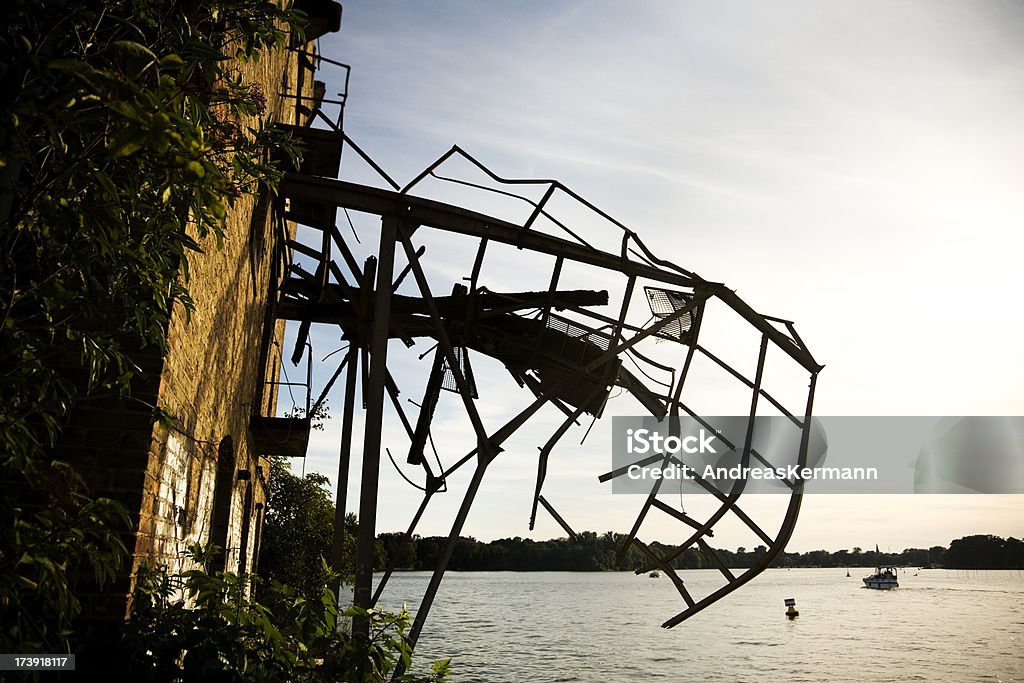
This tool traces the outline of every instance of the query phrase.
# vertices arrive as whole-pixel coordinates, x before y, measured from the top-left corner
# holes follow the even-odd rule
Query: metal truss
[[[470,466],[472,470],[444,548],[418,608],[410,637],[416,643],[489,466],[501,455],[509,439],[542,412],[560,411],[558,425],[539,446],[530,529],[541,507],[571,536],[574,531],[543,492],[549,463],[561,438],[584,420],[603,417],[614,392],[631,396],[637,409],[661,420],[703,419],[683,398],[701,394],[700,382],[685,384],[697,357],[720,369],[747,406],[748,424],[743,442],[728,443],[744,464],[767,460],[755,447],[754,417],[768,409],[788,418],[801,433],[796,463],[805,465],[816,376],[821,369],[790,322],[759,314],[723,284],[709,281],[654,254],[635,233],[557,181],[502,179],[457,146],[401,189],[340,130],[307,131],[320,148],[301,169],[285,174],[279,196],[278,218],[304,225],[306,238],[283,240],[291,258],[276,301],[276,316],[298,323],[297,354],[307,345],[311,324],[336,325],[349,347],[314,405],[318,407],[329,389],[344,374],[336,536],[331,560],[338,564],[352,450],[361,443],[354,433],[357,385],[362,384],[364,416],[355,591],[356,606],[372,608],[386,590],[393,566],[372,586],[374,546],[379,488],[383,438],[406,449],[405,469],[416,468],[421,474],[402,475],[422,492],[422,499],[405,532],[411,538],[431,501],[439,494],[452,494],[451,475]],[[662,624],[671,628],[757,576],[784,548],[795,526],[802,496],[802,482],[791,482],[784,519],[771,533],[741,507],[742,481],[726,491],[702,482],[718,504],[713,513],[697,519],[659,499],[661,480],[652,484],[627,532],[619,558],[633,545],[647,560],[637,573],[658,569],[671,579],[686,607]],[[726,515],[741,520],[769,549],[754,566],[736,575],[706,542]],[[719,313],[733,316],[750,342],[754,373],[748,377],[702,344],[702,329]],[[524,400],[499,424],[488,424],[480,410],[491,398],[472,367],[486,357],[501,365],[521,389]],[[524,207],[519,220],[505,219],[418,194],[429,183],[489,192]],[[445,391],[458,397],[473,446],[463,453],[432,453],[434,418]],[[706,595],[693,595],[671,565],[674,559],[694,547],[722,574],[722,583]],[[770,392],[765,371],[769,357],[784,359],[790,369],[808,378],[801,404],[792,410]],[[402,400],[396,353],[431,346],[418,356],[429,369],[412,412]],[[679,544],[668,554],[658,555],[639,539],[641,528],[653,510],[679,524]],[[420,237],[429,233],[472,245],[473,258],[461,264],[465,277],[453,280],[443,254],[429,253]],[[376,226],[376,252],[361,261],[337,219],[357,214]],[[388,186],[378,187],[335,179],[343,148],[352,149]],[[511,266],[510,254],[527,267],[533,287],[508,291],[494,285]],[[600,223],[603,236],[613,235],[616,249],[601,248],[583,238],[589,221]],[[402,433],[384,433],[385,414],[401,423]],[[441,174],[450,165],[481,182]],[[605,482],[623,474],[622,469],[600,475]],[[556,214],[555,204],[569,209]]]

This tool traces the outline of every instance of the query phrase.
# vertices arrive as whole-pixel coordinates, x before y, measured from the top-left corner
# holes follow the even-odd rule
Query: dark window
[[[231,436],[227,436],[222,439],[218,448],[217,469],[213,502],[211,510],[210,529],[210,543],[221,548],[212,568],[228,568],[224,566],[230,526],[230,518],[235,470],[236,465],[233,442]]]

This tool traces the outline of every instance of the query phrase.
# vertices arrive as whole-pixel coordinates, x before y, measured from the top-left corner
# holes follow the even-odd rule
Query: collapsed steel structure
[[[743,465],[765,458],[754,447],[754,418],[765,401],[802,431],[795,462],[805,465],[818,364],[789,321],[759,314],[731,290],[655,255],[631,230],[557,181],[503,179],[457,146],[401,188],[346,135],[340,119],[324,116],[323,101],[296,101],[307,122],[291,129],[308,150],[299,169],[285,174],[277,204],[281,274],[273,315],[299,324],[293,362],[303,357],[312,324],[337,325],[348,350],[304,418],[275,421],[300,437],[297,444],[281,438],[276,453],[304,455],[310,416],[344,372],[337,511],[332,561],[339,564],[359,383],[365,415],[363,438],[355,587],[355,605],[369,609],[381,598],[393,568],[387,569],[375,589],[372,581],[381,456],[385,412],[397,418],[403,432],[387,438],[405,443],[407,465],[422,470],[421,502],[405,533],[411,537],[432,498],[447,490],[450,477],[470,463],[475,464],[444,549],[416,613],[410,640],[417,641],[488,467],[502,452],[504,444],[542,410],[560,410],[561,420],[540,447],[530,521],[531,530],[541,507],[571,536],[575,532],[542,493],[550,457],[560,439],[582,419],[601,417],[613,390],[626,393],[653,418],[673,420],[683,415],[707,424],[683,399],[684,384],[696,356],[712,361],[748,399],[749,419],[744,442],[726,444],[740,455]],[[673,581],[686,607],[662,625],[673,627],[761,573],[784,548],[794,528],[801,502],[803,483],[790,481],[788,505],[778,530],[770,534],[738,505],[744,485],[737,481],[729,491],[702,484],[717,500],[717,510],[699,520],[659,499],[660,479],[645,496],[619,553],[620,561],[632,544],[648,559],[637,573],[658,569]],[[746,376],[701,344],[701,331],[716,304],[734,313],[757,343],[753,376]],[[473,369],[472,357],[494,359],[521,388],[527,404],[496,428],[487,426],[480,413],[481,394]],[[767,550],[756,565],[736,575],[706,542],[715,525],[730,513],[765,543]],[[460,398],[474,446],[446,466],[431,450],[433,421],[443,391]],[[486,191],[524,206],[524,220],[507,220],[415,193],[428,181]],[[430,365],[415,414],[407,414],[390,361],[398,348],[392,339],[409,348],[433,345],[418,356]],[[473,243],[474,256],[461,282],[445,276],[416,241],[427,232]],[[790,410],[764,386],[768,352],[787,358],[808,378],[802,404]],[[508,254],[550,262],[549,271],[528,273],[528,280],[547,282],[545,287],[503,292],[489,281],[488,256],[499,249],[498,265],[508,270]],[[670,563],[694,546],[722,573],[723,584],[706,595],[693,596]],[[637,537],[651,510],[665,514],[685,530],[676,549],[659,556]],[[376,252],[361,263],[338,221],[343,215],[350,224],[355,213],[379,225]],[[573,205],[570,214],[596,220],[616,235],[617,250],[601,249],[585,240],[579,227],[555,215],[554,202]],[[384,188],[337,179],[343,149],[350,149],[381,177]],[[480,177],[484,184],[442,175],[441,170],[459,165]],[[606,283],[609,289],[575,288],[572,281],[583,269],[591,275],[581,281]],[[657,341],[674,361],[655,360],[645,348]],[[306,226],[297,238],[288,237],[287,221]],[[602,482],[624,474],[622,469],[601,475]],[[323,58],[309,55],[310,67],[323,66]]]

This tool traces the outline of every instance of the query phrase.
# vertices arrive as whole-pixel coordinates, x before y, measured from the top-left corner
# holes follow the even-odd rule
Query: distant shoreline
[[[619,551],[627,538],[624,534],[583,532],[572,538],[565,537],[541,541],[520,537],[484,542],[465,537],[457,538],[448,567],[448,571],[571,571],[582,572],[605,571],[629,571],[648,564],[635,548],[630,548],[620,564],[616,562]],[[1024,540],[987,535],[973,535],[951,541],[948,547],[936,546],[927,549],[909,548],[895,554],[858,548],[834,551],[817,550],[800,553],[782,552],[769,568],[837,568],[874,567],[888,565],[926,570],[927,567],[958,570],[985,569],[1024,570]],[[402,532],[378,535],[378,569],[391,567],[395,571],[433,570],[448,540],[446,537],[416,537],[406,540]],[[735,550],[713,549],[717,559],[730,568],[753,566],[768,551],[765,545],[759,545],[750,550],[740,547]],[[672,569],[696,569],[713,568],[718,566],[699,549],[691,547],[671,561]],[[653,541],[646,545],[662,558],[676,550],[676,546]]]

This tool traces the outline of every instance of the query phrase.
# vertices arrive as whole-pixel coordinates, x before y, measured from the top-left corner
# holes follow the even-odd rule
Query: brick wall
[[[131,584],[139,565],[145,562],[168,565],[173,572],[188,569],[184,554],[190,543],[216,541],[225,548],[223,569],[251,572],[255,565],[266,494],[263,473],[269,473],[269,464],[251,449],[248,425],[253,413],[274,414],[275,396],[264,384],[278,379],[284,323],[274,319],[269,306],[275,238],[267,203],[243,196],[230,211],[221,249],[212,237],[201,244],[206,253],[191,254],[189,289],[195,308],[190,314],[176,304],[167,332],[167,354],[162,358],[150,349],[135,354],[144,372],[133,384],[130,399],[87,399],[73,410],[58,448],[80,469],[93,495],[115,497],[128,507],[135,530],[124,539],[133,559],[115,583],[103,592],[83,596],[83,616],[89,619],[125,616]],[[279,94],[293,90],[298,80],[298,59],[288,51],[263,57],[257,62],[236,65],[249,81],[260,84],[267,98],[268,112],[283,123],[295,123],[294,102]],[[152,422],[153,405],[176,417],[171,429]]]
[[[225,568],[234,571],[252,571],[258,525],[245,521],[255,516],[267,498],[259,472],[269,472],[268,464],[256,456],[249,442],[249,417],[260,410],[273,412],[274,395],[264,389],[266,381],[278,379],[284,325],[267,316],[275,238],[269,212],[251,197],[240,198],[229,215],[222,247],[217,249],[211,238],[203,246],[207,252],[190,258],[190,291],[195,307],[189,316],[180,305],[176,306],[168,331],[168,350],[160,380],[157,405],[177,418],[173,429],[153,427],[139,511],[139,527],[134,549],[136,566],[143,561],[161,562],[177,570],[184,569],[183,553],[191,543],[215,540],[225,548]],[[238,66],[250,82],[260,83],[267,95],[268,107],[278,121],[293,123],[294,102],[278,96],[297,83],[297,63],[294,54],[288,52]],[[215,533],[214,507],[217,496],[228,496],[220,505],[228,514],[227,528]],[[233,457],[233,471],[222,471],[218,490],[218,460]]]

